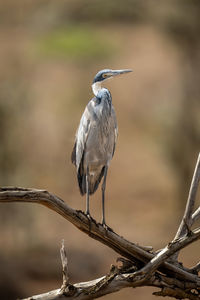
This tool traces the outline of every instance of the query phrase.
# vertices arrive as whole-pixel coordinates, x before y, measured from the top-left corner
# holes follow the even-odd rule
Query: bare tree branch
[[[198,189],[198,187],[200,179],[200,153],[199,153],[196,164],[191,184],[184,214],[181,222],[177,232],[175,236],[174,241],[175,241],[186,234],[190,234],[191,228],[191,227],[194,223],[200,216],[200,207],[193,213],[194,206]],[[173,255],[172,259],[177,261],[179,253],[179,252],[178,251]]]
[[[192,224],[200,218],[200,207],[198,207],[194,213],[192,215]]]
[[[178,251],[183,248],[187,245],[200,238],[200,228],[197,229],[191,232],[190,235],[182,237],[183,238],[177,239],[171,242],[163,249],[148,263],[137,273],[144,274],[147,278],[156,271],[161,264],[172,255]],[[198,286],[200,282],[198,278],[197,280],[197,284]]]
[[[195,283],[189,282],[182,282],[174,278],[167,277],[161,274],[157,273],[149,278],[150,279],[144,281],[143,275],[133,276],[133,273],[122,273],[126,270],[120,270],[116,268],[112,268],[109,274],[100,278],[88,282],[78,283],[70,286],[70,290],[68,287],[62,295],[59,289],[51,291],[50,292],[34,296],[24,299],[25,300],[58,300],[56,299],[69,300],[75,299],[82,300],[87,300],[101,297],[101,296],[116,292],[124,288],[129,287],[135,288],[141,286],[151,286],[161,288],[161,292],[156,293],[162,293],[166,296],[172,296],[172,290],[173,292],[173,297],[180,299],[187,299],[195,300],[199,299],[199,296],[194,294],[191,290],[199,291]]]
[[[87,216],[83,212],[79,210],[75,210],[67,205],[63,200],[56,196],[44,190],[31,189],[25,188],[6,187],[4,188],[0,188],[0,202],[23,202],[41,204],[56,212],[72,223],[74,225],[80,230],[89,235],[90,237],[95,239],[108,246],[121,255],[126,257],[129,259],[139,260],[139,261],[144,263],[150,260],[153,256],[153,254],[143,249],[145,248],[138,245],[128,241],[115,233],[110,229],[106,230],[100,223],[96,223],[94,219],[89,220]]]
[[[49,208],[63,216],[63,217],[69,221],[79,229],[89,235],[90,237],[95,239],[108,246],[121,255],[137,263],[141,266],[148,262],[153,258],[154,258],[155,254],[144,250],[138,245],[128,241],[111,230],[106,230],[102,225],[98,223],[93,219],[89,221],[86,215],[81,211],[75,210],[68,206],[63,200],[56,196],[44,190],[10,187],[6,187],[4,188],[0,188],[0,202],[23,202],[41,204]],[[176,273],[177,278],[182,278],[196,282],[196,278],[194,278],[194,275],[189,273],[182,268],[169,263],[164,261],[164,272],[171,274],[171,272]]]
[[[140,246],[128,241],[114,232],[109,227],[107,230],[93,219],[89,221],[87,217],[83,212],[72,209],[60,198],[44,190],[30,189],[11,187],[0,188],[0,202],[24,202],[41,204],[49,208],[58,213],[88,235],[106,245],[129,260],[128,267],[124,265],[120,269],[116,267],[112,268],[109,274],[100,278],[87,282],[72,284],[69,283],[67,260],[63,242],[61,249],[61,257],[63,269],[63,284],[61,288],[44,294],[33,296],[26,299],[40,299],[44,300],[57,299],[93,299],[119,290],[125,287],[130,287],[147,286],[149,285],[161,288],[160,295],[172,295],[177,298],[199,299],[200,291],[200,279],[197,275],[197,268],[190,270],[185,268],[180,264],[169,261],[168,258],[178,251],[200,238],[200,227],[186,235],[169,243],[165,248],[158,253],[149,252],[150,247]]]
[[[192,214],[194,207],[196,196],[200,179],[200,153],[199,153],[194,172],[190,188],[187,202],[184,215],[183,216],[182,220],[175,237],[175,240],[181,237],[188,232],[188,228],[190,229],[193,222],[197,217],[198,214],[192,215]]]
[[[69,284],[69,277],[68,266],[68,262],[66,253],[64,245],[64,240],[62,240],[62,245],[60,250],[62,266],[63,278],[63,286],[62,284],[61,290],[65,290]]]
[[[133,280],[129,280],[130,274],[118,275],[114,273],[111,273],[107,275],[97,279],[87,282],[79,283],[75,284],[72,286],[70,291],[65,291],[62,296],[59,289],[44,294],[33,296],[23,300],[36,300],[40,299],[44,300],[57,299],[76,299],[81,300],[92,299],[100,297],[104,295],[118,291],[123,288],[128,287],[135,287],[140,285],[138,284],[135,279],[135,284]]]

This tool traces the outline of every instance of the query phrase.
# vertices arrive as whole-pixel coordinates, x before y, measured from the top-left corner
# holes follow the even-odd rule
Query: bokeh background
[[[76,180],[75,169],[70,160],[76,129],[85,106],[92,96],[91,83],[97,71],[104,68],[132,68],[135,72],[108,82],[105,86],[111,90],[118,120],[119,134],[117,148],[108,174],[107,187],[106,213],[108,225],[121,235],[130,240],[143,245],[151,245],[156,249],[163,247],[175,234],[183,212],[200,142],[200,75],[200,2],[192,0],[145,1],[141,0],[66,0],[60,1],[34,0],[1,0],[0,6],[0,186],[19,186],[46,189],[61,197],[71,206],[76,209],[85,209],[85,199],[80,196]],[[107,273],[117,257],[116,253],[85,235],[60,216],[44,207],[31,204],[13,204],[0,204],[0,299],[8,300],[40,293],[60,287],[62,279],[61,265],[59,252],[61,240],[65,240],[69,264],[71,282],[91,280]],[[148,288],[140,288],[135,290],[125,289],[115,294],[103,297],[107,299],[155,299],[151,294],[156,289]],[[198,261],[199,242],[183,251],[180,258],[186,266],[192,266]],[[91,199],[91,215],[99,221],[101,217],[101,196],[100,189]]]

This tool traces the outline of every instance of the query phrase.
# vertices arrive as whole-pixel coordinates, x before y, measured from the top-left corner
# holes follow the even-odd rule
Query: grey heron
[[[116,117],[114,108],[112,104],[112,99],[111,94],[108,89],[101,87],[102,82],[112,77],[122,74],[133,72],[130,69],[118,70],[105,69],[98,72],[94,78],[92,85],[92,89],[95,96],[88,103],[81,118],[79,126],[76,133],[75,142],[71,158],[73,163],[76,167],[78,183],[81,195],[86,194],[86,214],[90,219],[89,200],[89,196],[93,194],[97,189],[103,177],[102,190],[102,225],[106,227],[105,216],[105,194],[107,171],[111,160],[114,154],[118,130]]]

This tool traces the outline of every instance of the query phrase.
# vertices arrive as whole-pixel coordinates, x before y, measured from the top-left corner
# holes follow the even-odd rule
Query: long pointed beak
[[[122,74],[128,73],[134,71],[130,69],[125,69],[123,70],[113,70],[112,73],[113,71],[113,76],[116,76]]]

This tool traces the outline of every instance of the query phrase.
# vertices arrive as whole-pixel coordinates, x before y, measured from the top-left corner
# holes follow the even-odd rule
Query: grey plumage
[[[98,96],[94,98],[88,103],[82,116],[76,136],[76,140],[73,152],[72,153],[72,162],[76,165],[78,181],[81,194],[84,195],[86,192],[86,174],[87,166],[89,169],[89,195],[93,194],[96,190],[102,178],[104,167],[108,165],[113,156],[117,137],[117,123],[114,109],[110,100],[110,96],[105,88],[103,91],[99,92]]]
[[[88,216],[90,216],[89,209],[89,195],[93,194],[97,189],[102,178],[104,175],[104,179],[102,187],[102,194],[103,216],[102,222],[105,226],[104,197],[106,180],[107,170],[110,162],[114,154],[117,137],[117,122],[110,92],[106,89],[101,87],[100,82],[112,76],[132,71],[130,70],[102,70],[96,75],[92,85],[95,96],[89,101],[81,118],[77,132],[74,147],[72,153],[72,163],[76,166],[78,182],[81,195],[87,194],[87,207],[86,212]]]

